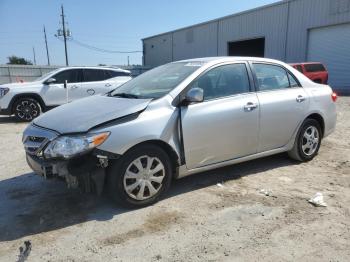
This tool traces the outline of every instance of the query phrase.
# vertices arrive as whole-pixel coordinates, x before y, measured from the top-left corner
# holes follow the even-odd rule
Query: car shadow
[[[0,125],[2,124],[17,123],[21,123],[19,122],[18,122],[14,116],[0,116]]]
[[[91,221],[108,221],[114,217],[126,212],[133,212],[133,210],[125,209],[117,206],[105,196],[98,197],[91,194],[83,194],[76,190],[67,189],[65,183],[57,180],[45,180],[33,173],[29,173],[12,178],[0,181],[0,241],[10,241],[36,234],[47,232]],[[260,159],[194,175],[178,180],[174,181],[170,190],[163,199],[171,198],[177,195],[211,186],[221,182],[238,179],[244,176],[246,176],[283,166],[294,165],[298,164],[292,161],[284,154],[274,156]]]

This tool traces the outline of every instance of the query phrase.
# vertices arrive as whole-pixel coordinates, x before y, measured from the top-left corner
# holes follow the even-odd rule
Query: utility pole
[[[67,32],[65,26],[65,17],[64,12],[63,5],[61,5],[61,10],[62,14],[61,12],[62,22],[62,26],[64,42],[65,50],[66,66],[70,65],[69,64],[68,61],[67,44]]]
[[[47,60],[48,65],[50,66],[50,62],[49,53],[47,39],[46,33],[45,26],[43,28],[45,43],[46,46]]]
[[[34,65],[36,65],[36,60],[35,49],[33,46],[33,53],[34,61]]]
[[[127,65],[130,66],[130,63],[129,56],[127,56]]]

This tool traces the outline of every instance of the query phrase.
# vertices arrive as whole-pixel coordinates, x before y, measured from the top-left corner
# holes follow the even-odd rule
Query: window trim
[[[256,88],[256,93],[267,92],[273,92],[287,90],[292,89],[303,88],[303,87],[300,82],[295,76],[292,72],[282,65],[277,64],[272,62],[256,61],[249,61],[249,64],[251,67],[252,72],[254,80],[255,90]],[[289,86],[288,88],[284,88],[267,90],[260,90],[260,86],[258,81],[256,71],[254,67],[254,64],[261,64],[265,65],[276,66],[281,68],[286,71],[289,84]],[[294,87],[291,86],[290,81],[288,75],[288,73],[293,77],[296,82],[297,82],[298,86]]]
[[[244,93],[234,94],[211,99],[207,100],[203,100],[200,104],[216,100],[228,98],[238,96],[254,93],[256,92],[254,82],[253,75],[250,67],[248,62],[244,60],[240,61],[228,62],[223,62],[212,66],[208,68],[199,75],[188,84],[179,94],[173,101],[178,101],[178,104],[182,105],[181,104],[184,99],[186,94],[189,90],[191,87],[191,85],[201,77],[210,71],[216,68],[227,65],[242,64],[245,66],[247,73],[249,84],[249,91]]]

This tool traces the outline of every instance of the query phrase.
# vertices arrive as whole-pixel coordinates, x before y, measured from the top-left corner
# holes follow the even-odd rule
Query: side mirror
[[[46,80],[45,83],[45,84],[49,84],[48,85],[56,82],[56,79],[54,78],[50,78]]]
[[[204,93],[203,89],[199,88],[193,88],[189,90],[186,95],[185,100],[188,103],[196,103],[203,102],[204,98]]]

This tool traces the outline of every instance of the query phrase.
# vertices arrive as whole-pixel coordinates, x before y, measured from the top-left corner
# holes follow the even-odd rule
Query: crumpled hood
[[[33,121],[35,125],[56,131],[62,134],[86,132],[90,129],[96,126],[104,123],[113,120],[135,113],[139,112],[145,109],[151,100],[152,99],[131,99],[114,97],[110,97],[103,95],[96,95],[60,106],[40,116]]]
[[[33,86],[37,87],[38,85],[42,85],[42,83],[38,81],[36,81],[32,82],[17,83],[1,84],[0,87],[10,88],[9,89],[11,90],[22,89],[26,87],[35,87]]]

